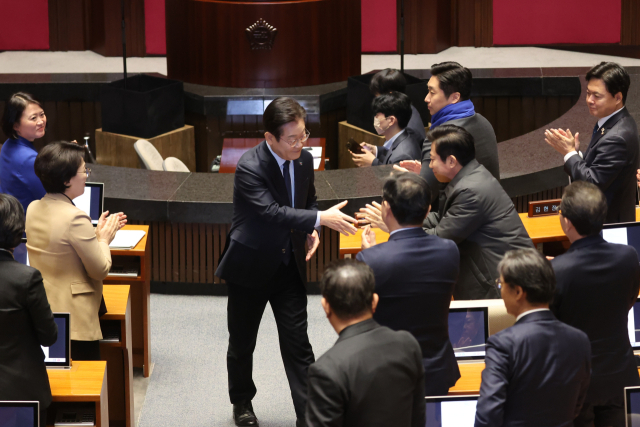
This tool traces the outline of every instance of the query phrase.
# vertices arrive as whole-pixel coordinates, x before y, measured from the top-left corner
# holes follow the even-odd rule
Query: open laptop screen
[[[601,235],[607,242],[621,244],[629,245],[635,248],[640,257],[640,222],[635,223],[611,224],[604,225]]]
[[[91,183],[87,182],[85,185],[85,189],[84,194],[74,199],[73,202],[77,207],[87,213],[90,217],[93,225],[97,225],[99,218],[103,211],[104,189],[104,183]]]
[[[54,313],[54,320],[58,327],[58,334],[56,342],[49,347],[42,347],[45,357],[45,365],[49,368],[55,367],[60,368],[70,367],[70,339],[69,335],[70,327],[70,313]]]
[[[0,401],[0,426],[5,427],[39,427],[39,402],[35,401],[29,402],[23,401],[19,402],[5,401]]]
[[[486,351],[486,342],[488,338],[488,307],[473,307],[471,308],[450,308],[448,322],[449,336],[455,355],[458,360],[484,359]]]
[[[625,390],[625,405],[626,415],[626,427],[640,427],[640,387],[626,387]]]
[[[630,343],[634,350],[640,350],[640,298],[638,298],[628,315],[628,330]]]
[[[426,423],[425,427],[473,427],[475,422],[475,418],[478,395],[469,396],[437,397],[426,397]]]

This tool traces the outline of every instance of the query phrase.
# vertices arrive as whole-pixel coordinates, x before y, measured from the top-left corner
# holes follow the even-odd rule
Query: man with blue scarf
[[[472,72],[456,62],[444,62],[431,66],[431,77],[428,83],[428,93],[425,99],[432,117],[430,129],[434,129],[443,124],[456,125],[466,130],[472,135],[475,142],[476,160],[482,165],[498,180],[500,179],[497,143],[496,136],[492,126],[486,118],[475,112],[474,106],[470,99],[472,82]],[[422,149],[422,162],[412,161],[405,161],[400,163],[400,167],[420,174],[430,185],[432,192],[432,211],[437,209],[440,185],[429,167],[431,148],[431,141],[425,140]]]

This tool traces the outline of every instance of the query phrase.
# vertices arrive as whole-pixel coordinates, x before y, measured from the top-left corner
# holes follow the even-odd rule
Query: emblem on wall
[[[253,24],[246,29],[246,35],[252,50],[271,50],[273,46],[277,33],[277,29],[260,18],[257,22]]]

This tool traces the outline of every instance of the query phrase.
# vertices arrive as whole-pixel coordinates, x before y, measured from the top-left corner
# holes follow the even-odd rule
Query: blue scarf
[[[432,117],[432,121],[430,129],[432,129],[448,121],[469,117],[474,115],[475,111],[473,103],[469,100],[465,100],[457,103],[447,105],[439,111]]]

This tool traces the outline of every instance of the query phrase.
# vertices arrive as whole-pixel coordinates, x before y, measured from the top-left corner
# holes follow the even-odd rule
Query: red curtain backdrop
[[[396,0],[361,0],[362,41],[361,52],[397,52],[397,31],[396,4]]]
[[[166,44],[165,21],[165,0],[145,0],[145,27],[146,53],[156,55],[166,55]]]
[[[576,43],[583,44],[620,43],[621,19],[621,0],[493,0],[493,37],[495,45],[518,45],[563,44]]]
[[[48,0],[0,0],[0,51],[5,50],[49,50]]]

